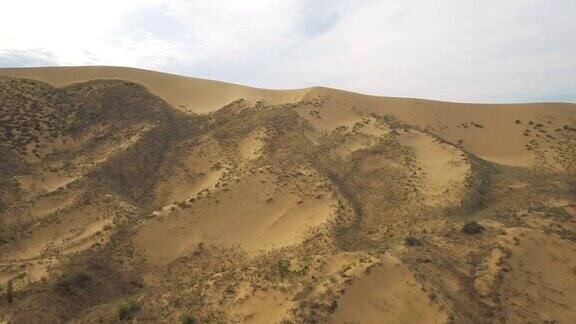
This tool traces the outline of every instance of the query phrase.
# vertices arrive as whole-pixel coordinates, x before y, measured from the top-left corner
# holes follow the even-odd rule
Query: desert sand
[[[0,322],[17,323],[40,322],[89,323],[93,322],[352,323],[572,323],[576,321],[576,158],[576,104],[563,103],[495,104],[452,103],[419,99],[370,96],[322,87],[288,90],[269,90],[144,70],[116,67],[0,68]]]

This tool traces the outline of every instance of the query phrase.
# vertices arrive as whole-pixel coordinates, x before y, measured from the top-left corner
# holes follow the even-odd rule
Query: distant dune
[[[341,107],[353,107],[379,114],[389,114],[403,121],[426,129],[454,143],[460,141],[465,149],[485,159],[506,165],[527,166],[534,163],[535,155],[525,149],[529,141],[520,128],[531,121],[542,120],[554,127],[562,126],[563,121],[576,119],[576,104],[562,103],[494,104],[475,104],[446,102],[417,99],[372,96],[322,87],[293,90],[273,90],[261,89],[211,80],[201,79],[139,69],[119,67],[96,66],[88,67],[0,68],[0,75],[35,79],[47,82],[55,86],[62,86],[83,81],[99,79],[118,79],[132,81],[143,85],[177,109],[188,112],[203,113],[213,111],[237,99],[243,99],[254,102],[263,100],[270,104],[280,104],[294,102],[306,96],[320,96],[330,98],[330,109],[341,109]],[[475,125],[486,126],[486,129],[473,126]],[[518,119],[524,124],[514,124]]]
[[[91,66],[87,67],[52,67],[30,68],[18,68],[0,69],[0,75],[40,80],[56,86],[63,86],[78,82],[99,79],[117,79],[135,82],[143,85],[153,93],[161,97],[175,108],[197,113],[206,113],[217,109],[237,99],[242,98],[249,100],[268,100],[275,103],[280,103],[294,100],[306,90],[299,90],[280,91],[260,89],[211,80],[187,77],[171,74],[133,68],[98,66]]]

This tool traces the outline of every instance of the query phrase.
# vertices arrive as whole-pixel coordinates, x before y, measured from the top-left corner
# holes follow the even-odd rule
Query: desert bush
[[[408,246],[420,246],[421,244],[421,242],[417,237],[410,235],[405,238],[405,244]]]
[[[122,320],[130,319],[139,308],[139,306],[136,300],[132,298],[129,298],[123,302],[118,306],[117,311],[118,317],[121,321]]]
[[[175,202],[175,203],[180,209],[184,209],[188,207],[187,202],[185,201],[178,201],[180,202]]]
[[[14,298],[14,291],[13,282],[11,278],[7,283],[6,286],[6,299],[7,303],[12,303]]]
[[[70,296],[75,295],[77,291],[86,288],[92,280],[91,276],[89,274],[82,272],[66,275],[59,280],[56,286],[56,289],[60,294]]]
[[[462,228],[462,232],[469,235],[473,235],[482,233],[485,229],[484,227],[475,221],[470,221],[465,224],[464,224]]]
[[[278,261],[277,266],[279,272],[282,277],[283,277],[289,274],[290,272],[290,261],[285,259],[283,259]]]
[[[194,324],[196,323],[196,319],[193,317],[187,314],[185,314],[180,317],[180,322],[183,324]]]

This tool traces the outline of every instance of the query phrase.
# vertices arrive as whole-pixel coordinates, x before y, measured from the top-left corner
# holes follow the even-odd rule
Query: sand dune
[[[442,323],[575,322],[576,208],[576,105],[560,103],[511,104],[470,104],[365,95],[321,87],[293,90],[269,90],[130,68],[106,67],[0,68],[0,317],[0,322],[181,322],[264,323]]]

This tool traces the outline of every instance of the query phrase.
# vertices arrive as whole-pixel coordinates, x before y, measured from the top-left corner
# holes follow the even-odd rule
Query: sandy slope
[[[485,159],[506,165],[525,166],[530,165],[535,159],[533,152],[529,152],[524,148],[530,139],[522,134],[530,121],[541,123],[553,129],[563,126],[566,121],[576,121],[576,105],[564,103],[499,104],[477,104],[455,103],[417,99],[370,96],[328,88],[311,88],[307,96],[326,98],[326,106],[334,110],[341,111],[352,108],[382,115],[391,115],[408,124],[418,126],[456,144],[461,140],[462,146],[467,150]],[[516,125],[516,119],[521,122]]]

